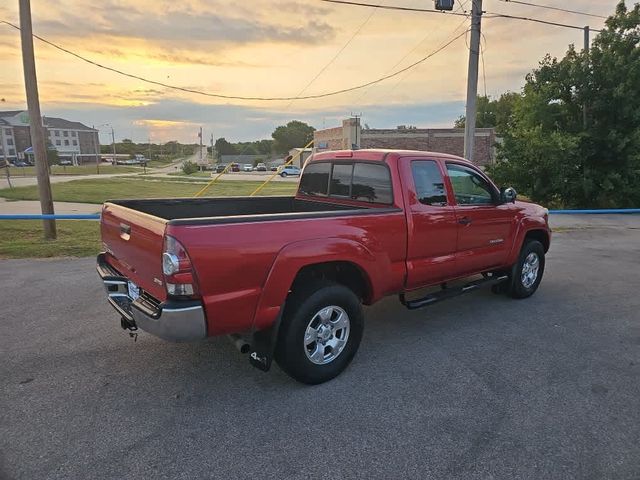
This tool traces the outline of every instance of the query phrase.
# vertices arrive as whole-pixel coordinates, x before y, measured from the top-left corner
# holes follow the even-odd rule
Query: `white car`
[[[299,176],[301,172],[300,168],[297,167],[297,166],[290,165],[286,166],[280,167],[278,171],[280,176],[284,178],[284,177],[291,176]]]
[[[243,169],[244,172],[252,172],[253,170],[253,166],[250,164],[244,164]]]

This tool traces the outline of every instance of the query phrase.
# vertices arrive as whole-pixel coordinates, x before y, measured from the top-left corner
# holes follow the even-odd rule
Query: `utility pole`
[[[113,126],[111,126],[112,145],[113,161],[114,164],[116,164],[116,151],[115,138]]]
[[[29,116],[31,143],[33,148],[37,174],[38,190],[42,214],[54,214],[54,209],[49,174],[45,136],[40,109],[36,70],[34,54],[30,0],[19,0],[20,29],[25,86]],[[55,219],[43,219],[44,234],[45,240],[55,240],[57,236]]]
[[[584,51],[587,63],[590,64],[589,56],[590,46],[590,27],[585,25],[584,30]],[[588,107],[585,99],[583,107],[583,128],[586,130],[588,122],[588,117],[587,115],[588,111]]]
[[[199,153],[199,161],[201,165],[202,163],[202,150],[203,146],[202,139],[202,127],[200,127],[199,132],[199,144],[200,148]]]
[[[473,162],[474,153],[475,131],[477,108],[477,94],[478,72],[480,43],[482,8],[482,0],[472,0],[472,7],[471,30],[469,52],[466,107],[464,146],[464,158]]]
[[[151,161],[151,140],[150,135],[148,139],[149,147],[149,161]]]
[[[211,145],[211,162],[213,165],[215,159],[214,154],[214,136],[212,132],[210,141]]]
[[[2,149],[6,176],[9,188],[12,188],[11,179],[10,181],[9,161],[7,156],[6,149],[4,133],[4,128],[0,125],[0,146]]]
[[[99,130],[93,125],[92,124],[92,129],[96,131],[92,135],[92,142],[93,144],[95,157],[97,174],[100,174],[99,163],[100,165],[100,159],[98,149],[99,138],[97,141],[96,139],[99,135]]]

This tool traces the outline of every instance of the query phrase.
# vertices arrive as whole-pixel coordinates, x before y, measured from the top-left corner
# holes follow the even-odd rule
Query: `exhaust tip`
[[[237,334],[231,334],[227,336],[241,354],[245,354],[249,353],[251,349],[251,345],[244,338]]]

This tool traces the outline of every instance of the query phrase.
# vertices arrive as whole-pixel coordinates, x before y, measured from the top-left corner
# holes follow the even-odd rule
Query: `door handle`
[[[472,223],[472,221],[468,216],[467,218],[466,216],[459,219],[458,218],[458,223],[462,225],[468,225]]]

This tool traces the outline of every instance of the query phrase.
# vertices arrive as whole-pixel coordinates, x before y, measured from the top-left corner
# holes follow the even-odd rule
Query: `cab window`
[[[461,165],[455,164],[447,163],[447,172],[451,181],[457,205],[478,205],[493,204],[495,192],[493,188],[486,179],[472,169]]]
[[[306,166],[300,182],[299,189],[300,193],[312,196],[327,196],[328,192],[329,179],[331,168],[331,164],[327,162],[319,163],[311,163]]]
[[[435,161],[413,161],[411,164],[412,171],[417,197],[419,202],[425,205],[439,206],[443,206],[447,205],[447,198],[444,180],[440,170]]]

